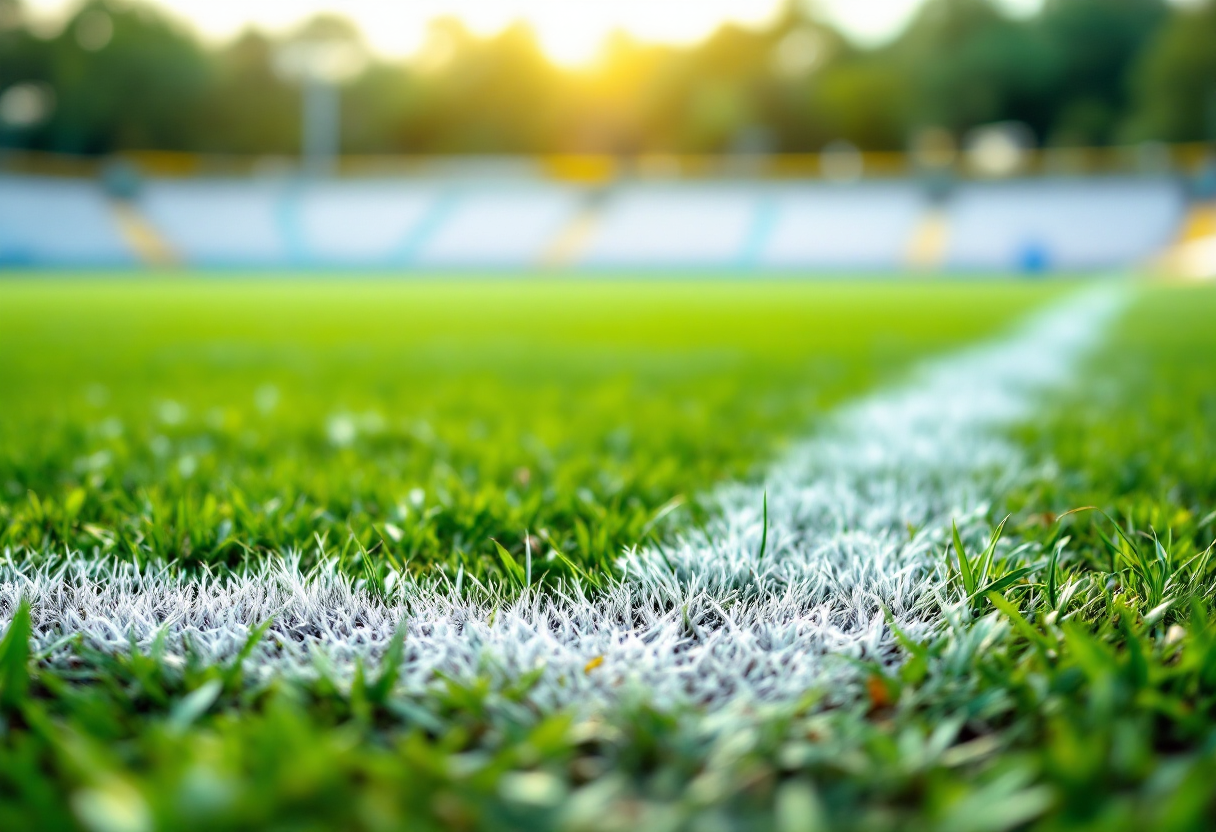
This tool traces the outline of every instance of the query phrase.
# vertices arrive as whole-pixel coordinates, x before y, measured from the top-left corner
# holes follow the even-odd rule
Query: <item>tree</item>
[[[1046,0],[1038,15],[1012,18],[999,0],[929,0],[895,43],[876,49],[858,48],[793,0],[770,26],[758,29],[728,25],[694,48],[656,46],[616,33],[598,62],[576,69],[560,68],[546,57],[529,28],[519,25],[480,39],[454,19],[436,21],[425,55],[406,61],[369,61],[363,73],[345,80],[341,97],[343,149],[364,153],[710,152],[809,151],[844,138],[865,149],[901,149],[922,127],[944,127],[958,135],[986,122],[1024,121],[1045,144],[1088,144],[1151,138],[1185,141],[1216,135],[1216,0],[1194,9],[1176,8],[1165,0]],[[146,148],[249,154],[293,154],[299,151],[301,90],[275,71],[275,55],[292,37],[359,40],[359,33],[343,18],[317,18],[283,40],[252,31],[219,48],[203,47],[191,33],[142,2],[87,0],[56,37],[35,36],[20,20],[21,0],[0,0],[0,89],[26,81],[58,99],[51,120],[7,131],[0,144],[91,154]]]
[[[149,7],[141,5],[116,7],[97,0],[83,5],[59,35],[46,43],[42,56],[41,78],[52,85],[59,103],[39,142],[46,149],[78,153],[102,153],[116,150],[153,148],[174,150],[195,148],[200,126],[197,116],[209,81],[209,61],[194,37]]]
[[[910,126],[941,126],[959,133],[980,124],[1011,119],[1026,122],[1040,136],[1049,128],[1051,119],[1050,92],[1060,70],[1057,57],[1029,22],[1012,19],[990,0],[929,0],[903,36],[890,50],[890,59],[897,64],[913,88],[909,111],[918,123]]]
[[[1156,34],[1136,69],[1134,80],[1135,104],[1125,134],[1132,139],[1157,139],[1171,141],[1216,141],[1216,1],[1210,0],[1198,7],[1178,9],[1166,25]]]
[[[1051,88],[1047,129],[1052,143],[1070,145],[1107,144],[1117,139],[1130,102],[1132,74],[1148,43],[1169,14],[1164,0],[1048,0],[1036,25],[1054,56],[1055,76]]]
[[[296,154],[300,145],[301,97],[299,89],[277,74],[274,68],[275,41],[250,29],[213,56],[208,88],[201,104],[200,128],[193,147],[211,152],[249,154]]]

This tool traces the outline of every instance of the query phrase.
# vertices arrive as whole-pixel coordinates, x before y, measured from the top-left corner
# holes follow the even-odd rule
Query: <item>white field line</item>
[[[977,542],[988,533],[988,507],[1009,483],[1031,475],[1020,450],[1001,436],[1007,428],[1030,417],[1038,397],[1067,383],[1123,305],[1124,291],[1117,287],[1090,291],[1035,317],[1010,336],[934,362],[897,389],[879,393],[840,410],[817,435],[797,447],[770,472],[764,485],[728,484],[714,494],[722,509],[708,527],[685,535],[664,551],[636,549],[623,557],[624,578],[605,593],[527,593],[515,600],[463,600],[445,583],[400,583],[386,602],[326,564],[304,574],[290,557],[216,578],[182,577],[174,568],[143,568],[74,554],[52,566],[27,567],[11,553],[0,566],[0,619],[7,621],[22,596],[31,600],[37,646],[52,663],[68,655],[64,640],[80,633],[93,648],[113,652],[150,648],[159,635],[169,659],[183,659],[188,644],[203,662],[231,661],[253,628],[271,618],[274,623],[245,665],[252,675],[348,675],[356,660],[377,663],[402,620],[408,626],[401,687],[419,693],[435,682],[435,671],[466,680],[485,673],[504,686],[536,668],[543,668],[528,697],[540,709],[566,706],[599,707],[615,700],[640,698],[662,708],[692,705],[744,707],[795,702],[814,686],[828,686],[840,699],[853,695],[859,672],[842,657],[891,663],[900,660],[883,608],[913,637],[940,627],[945,584],[944,531],[955,518],[964,537]],[[764,493],[768,499],[767,551],[760,559]]]

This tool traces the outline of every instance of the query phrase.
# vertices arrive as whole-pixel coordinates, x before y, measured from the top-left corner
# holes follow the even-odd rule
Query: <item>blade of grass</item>
[[[758,564],[762,562],[765,556],[767,548],[768,521],[767,500],[767,491],[765,490],[763,497],[763,523],[762,540],[757,560]]]
[[[962,576],[965,594],[969,597],[974,596],[976,589],[976,580],[958,530],[957,523],[952,521],[952,539]]]

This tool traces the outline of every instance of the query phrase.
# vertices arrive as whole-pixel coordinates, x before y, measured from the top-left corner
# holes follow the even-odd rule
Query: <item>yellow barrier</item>
[[[571,154],[569,155],[554,155],[543,158],[543,166],[547,174],[552,178],[569,182],[592,185],[604,184],[618,177],[618,164],[615,158],[603,155]]]
[[[1199,202],[1191,206],[1176,241],[1163,255],[1156,264],[1158,273],[1167,278],[1190,280],[1216,280],[1216,202]]]
[[[497,164],[533,171],[557,181],[586,185],[603,185],[619,179],[706,179],[744,177],[779,180],[833,178],[833,163],[829,154],[800,153],[763,155],[657,154],[618,156],[595,154],[556,154],[505,160],[447,155],[356,155],[340,157],[334,164],[335,175],[355,177],[425,175],[455,170],[465,163],[492,166]],[[291,173],[301,170],[300,160],[294,157],[215,155],[162,151],[129,151],[105,158],[25,151],[9,151],[0,156],[0,171],[53,176],[96,176],[111,162],[123,160],[148,177],[249,176]],[[1195,173],[1216,156],[1216,145],[1207,143],[1091,148],[1050,148],[1027,151],[1015,175],[1084,175],[1130,173]],[[966,178],[980,177],[963,154],[944,167],[926,168],[918,164],[912,154],[901,152],[859,152],[852,157],[850,178],[892,178],[919,174]]]

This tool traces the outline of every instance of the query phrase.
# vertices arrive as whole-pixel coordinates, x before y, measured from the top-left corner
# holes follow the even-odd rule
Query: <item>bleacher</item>
[[[1177,238],[1188,206],[1182,184],[1167,176],[1067,178],[1039,177],[997,182],[962,182],[932,200],[924,186],[911,178],[835,184],[820,180],[622,181],[582,184],[548,180],[539,174],[506,179],[411,177],[321,180],[246,178],[148,179],[126,200],[112,199],[91,179],[0,175],[0,264],[34,266],[119,266],[139,263],[140,251],[124,231],[122,217],[134,216],[181,264],[208,268],[524,269],[542,266],[612,270],[628,269],[769,270],[795,272],[896,271],[912,264],[912,251],[928,217],[941,225],[941,250],[926,265],[964,272],[1110,269],[1137,266],[1156,256]]]
[[[771,206],[770,229],[756,261],[758,265],[779,269],[896,270],[906,265],[909,247],[919,221],[927,209],[927,201],[921,188],[910,182],[864,183],[849,185],[823,185],[785,188]]]
[[[433,213],[438,197],[436,190],[423,188],[403,188],[391,183],[342,182],[338,181],[282,190],[278,197],[281,201],[277,214],[280,219],[282,233],[287,237],[293,262],[335,267],[384,266],[409,262],[410,253],[409,242]]]
[[[708,186],[698,183],[673,185],[625,185],[607,195],[580,264],[594,267],[665,268],[725,268],[741,265],[746,257],[751,236],[761,216],[762,198],[761,189],[742,186]]]
[[[183,262],[200,266],[270,266],[290,263],[291,246],[288,235],[284,233],[283,213],[289,202],[284,193],[285,187],[279,184],[235,180],[229,181],[186,180],[146,183],[136,203],[137,208]]]
[[[0,176],[0,266],[112,267],[135,264],[136,260],[124,239],[102,189],[94,181],[79,179],[48,179],[24,176]]]
[[[1185,215],[1185,202],[1179,187],[1168,179],[1114,178],[1103,180],[1062,180],[968,183],[957,190],[948,206],[950,235],[946,266],[959,269],[978,270],[1018,268],[1028,270],[1087,270],[1117,267],[1146,260],[1175,240]]]
[[[433,268],[471,267],[524,268],[539,264],[547,248],[579,211],[580,195],[573,189],[544,184],[530,186],[502,186],[491,188],[462,187],[448,192],[437,202],[426,224],[411,245],[410,260],[414,265]]]

